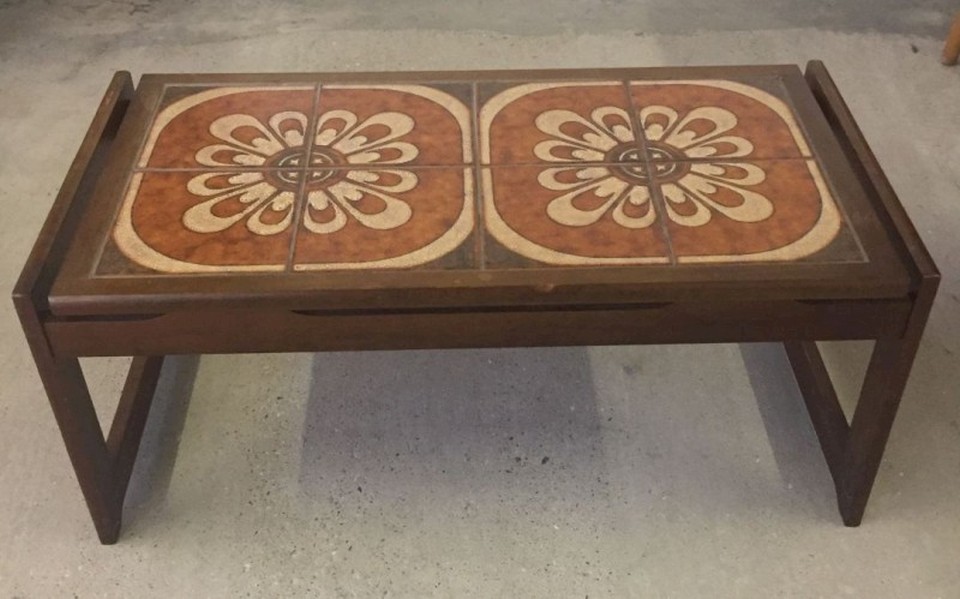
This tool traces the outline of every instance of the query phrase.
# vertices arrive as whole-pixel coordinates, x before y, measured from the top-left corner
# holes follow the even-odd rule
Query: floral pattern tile
[[[483,171],[483,206],[487,232],[500,246],[525,258],[545,264],[562,265],[666,264],[670,262],[667,243],[658,225],[649,185],[634,176],[630,165],[596,166],[490,167]]]
[[[788,261],[806,258],[829,247],[844,229],[843,218],[815,162],[797,159],[775,161],[668,163],[669,175],[659,179],[669,237],[678,262],[723,262]],[[832,254],[829,259],[844,261],[859,260],[859,252],[854,244],[848,246],[845,255]]]
[[[631,97],[643,135],[648,158],[652,161],[672,161],[706,159],[735,159],[798,158],[810,155],[810,150],[791,110],[783,100],[760,88],[736,82],[703,80],[684,82],[633,82],[630,87]]]
[[[171,88],[156,114],[96,270],[103,275],[151,272],[182,273],[400,268],[506,268],[543,266],[662,265],[702,262],[864,261],[862,250],[787,103],[768,90],[733,81],[689,81],[595,81],[399,84]]]
[[[472,232],[474,209],[474,176],[463,168],[473,160],[473,146],[470,86],[433,87],[412,85],[372,86],[217,88],[175,92],[158,112],[121,207],[120,214],[98,270],[103,275],[147,270],[170,273],[417,266],[446,257],[441,266],[458,262],[449,257]],[[458,253],[459,262],[473,263],[473,254]],[[123,266],[117,254],[131,262]]]
[[[490,97],[479,110],[481,163],[490,165],[583,161],[595,163],[633,161],[640,158],[625,87],[621,82],[601,82],[591,83],[570,82],[566,83],[529,83],[512,85],[500,90],[482,90]]]
[[[860,260],[860,252],[855,242],[834,243],[839,235],[851,236],[815,162],[799,159],[726,163],[662,163],[651,180],[646,170],[630,165],[592,165],[494,168],[484,171],[484,210],[487,231],[499,246],[538,263],[570,266],[665,263],[787,261],[806,259],[834,245],[833,250],[822,254],[824,260],[847,262]],[[498,255],[495,261],[508,262]]]
[[[293,259],[294,269],[299,271],[353,268],[358,269],[419,267],[432,263],[453,267],[465,268],[474,264],[472,246],[464,243],[473,232],[475,212],[474,183],[472,170],[463,168],[402,169],[365,169],[361,167],[353,170],[328,170],[315,172],[307,189]]]
[[[428,166],[469,164],[474,160],[471,128],[472,114],[469,87],[464,88],[451,86],[447,89],[414,85],[374,86],[331,86],[321,87],[315,142],[312,147],[310,167],[346,165],[353,166],[374,163],[388,165],[402,164]]]
[[[113,236],[117,248],[135,264],[160,272],[180,273],[284,270],[292,237],[291,226],[296,195],[285,185],[285,180],[294,180],[296,171],[222,173],[214,171],[161,171],[138,173],[134,175],[122,205]]]
[[[308,122],[315,103],[316,89],[312,86],[300,88],[236,88],[232,87],[205,89],[191,93],[168,104],[157,114],[138,163],[140,167],[161,168],[300,168],[305,158]]]

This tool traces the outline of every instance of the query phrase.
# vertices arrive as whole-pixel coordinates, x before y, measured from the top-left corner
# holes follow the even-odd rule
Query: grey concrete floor
[[[532,350],[179,357],[167,364],[126,505],[124,535],[117,546],[100,547],[10,304],[0,320],[0,597],[939,597],[960,598],[960,253],[960,69],[943,69],[936,60],[953,1],[848,0],[695,2],[691,0],[515,2],[346,2],[86,2],[0,1],[0,278],[10,289],[112,71],[292,71],[624,66],[827,61],[945,277],[862,528],[840,526],[830,480],[781,348],[774,345],[608,347]],[[847,402],[853,397],[868,347],[855,343],[824,348]],[[125,360],[85,361],[98,406],[107,415],[115,404]]]

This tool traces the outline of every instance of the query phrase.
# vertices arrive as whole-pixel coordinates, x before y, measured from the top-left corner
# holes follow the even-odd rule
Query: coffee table
[[[804,73],[794,66],[615,69],[485,72],[214,75],[144,75],[136,88],[126,71],[114,76],[17,284],[13,298],[100,540],[111,544],[118,539],[124,497],[164,355],[203,353],[783,341],[833,477],[844,524],[859,525],[938,284],[940,275],[822,63],[811,62]],[[876,340],[856,412],[848,424],[817,349],[816,340]],[[112,428],[102,434],[77,358],[84,356],[134,356]]]

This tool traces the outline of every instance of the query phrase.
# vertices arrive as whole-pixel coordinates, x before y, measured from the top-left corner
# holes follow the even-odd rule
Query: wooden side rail
[[[878,215],[885,219],[885,223],[895,234],[890,238],[904,243],[902,247],[909,259],[907,264],[915,270],[918,279],[926,277],[939,277],[939,272],[929,252],[922,241],[868,143],[824,64],[820,61],[810,61],[807,65],[805,76],[809,86],[838,139],[853,168],[870,197],[875,200]]]
[[[372,312],[253,310],[228,309],[183,311],[143,317],[51,320],[45,324],[55,355],[163,355],[181,353],[244,353],[294,351],[349,351],[362,350],[577,345],[597,345],[774,341],[799,338],[840,339],[899,338],[903,333],[912,306],[905,300],[848,301],[822,303],[761,301],[657,304],[583,309],[416,311]],[[696,323],[687,327],[670,326],[675,322]]]
[[[130,72],[121,71],[114,74],[46,219],[13,291],[14,302],[19,312],[24,301],[43,310],[47,307],[47,295],[70,240],[104,164],[113,141],[135,92]]]

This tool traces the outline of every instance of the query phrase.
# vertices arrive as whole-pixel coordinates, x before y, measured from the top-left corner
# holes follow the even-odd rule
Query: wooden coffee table
[[[938,284],[939,274],[823,65],[813,61],[804,74],[794,66],[546,71],[362,74],[144,75],[136,89],[125,71],[114,77],[15,289],[15,304],[101,541],[117,541],[123,500],[162,362],[167,354],[759,341],[783,341],[834,479],[844,524],[859,524]],[[870,339],[877,340],[852,424],[846,421],[814,341]],[[81,356],[135,356],[112,428],[102,434],[77,358]]]

